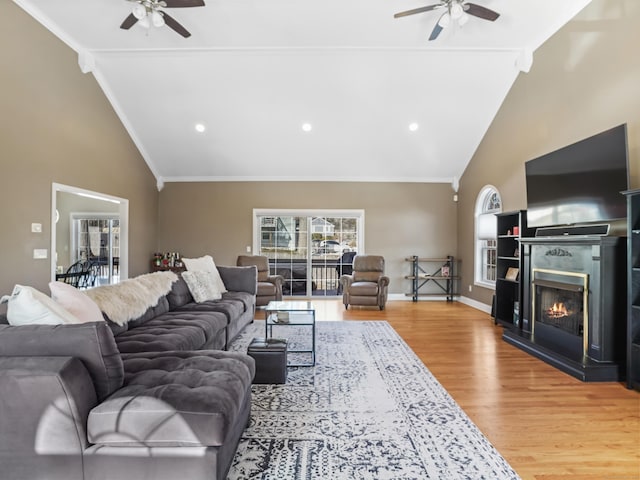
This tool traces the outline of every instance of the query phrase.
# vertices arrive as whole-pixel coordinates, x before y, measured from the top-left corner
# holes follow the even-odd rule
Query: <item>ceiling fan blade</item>
[[[491,21],[495,21],[501,14],[482,6],[472,3],[465,3],[463,7],[464,11],[469,14],[483,19]]]
[[[444,6],[444,4],[440,3],[442,4],[436,4],[405,11],[394,14],[394,18],[398,18],[411,15],[425,12],[434,10],[435,9],[440,8]]]
[[[194,7],[198,7],[205,6],[204,0],[163,0],[166,4],[167,8],[179,8]]]
[[[190,37],[191,35],[183,26],[172,17],[163,11],[160,13],[163,15],[166,25],[175,31],[179,34],[186,38]]]
[[[440,24],[440,18],[437,23],[435,25],[433,29],[429,38],[429,41],[435,40],[439,35],[442,32],[443,28]],[[444,16],[448,12],[445,12]]]
[[[138,22],[138,19],[132,14],[128,15],[125,19],[120,26],[121,29],[125,29],[125,30],[129,29]]]

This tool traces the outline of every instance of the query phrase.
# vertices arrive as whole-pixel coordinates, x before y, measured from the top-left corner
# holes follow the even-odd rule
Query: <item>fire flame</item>
[[[548,314],[550,317],[557,318],[563,317],[569,315],[569,313],[565,306],[562,302],[557,302],[552,305],[548,310]]]

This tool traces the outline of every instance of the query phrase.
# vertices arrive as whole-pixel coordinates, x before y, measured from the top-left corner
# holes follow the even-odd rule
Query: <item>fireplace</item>
[[[586,356],[589,342],[588,335],[588,315],[589,295],[587,274],[543,269],[532,269],[532,320],[532,336],[545,343],[555,345],[562,348],[574,357]]]
[[[561,237],[535,237],[522,239],[523,251],[521,279],[523,283],[523,295],[520,302],[520,328],[505,329],[503,333],[504,340],[562,370],[584,381],[618,381],[624,376],[624,338],[626,330],[626,238],[609,236],[566,235]]]

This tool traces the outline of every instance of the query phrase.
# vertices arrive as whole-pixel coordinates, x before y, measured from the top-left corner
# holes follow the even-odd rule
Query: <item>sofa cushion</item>
[[[165,322],[160,318],[136,328],[130,329],[116,337],[116,342],[121,353],[153,352],[177,350],[198,350],[206,344],[206,335],[202,325],[186,321],[173,321],[167,318]]]
[[[194,350],[206,348],[216,348],[223,349],[225,336],[222,332],[226,329],[227,321],[226,316],[218,312],[168,312],[149,321],[143,326],[131,329],[115,338],[121,353],[134,353],[148,351]]]
[[[163,296],[159,299],[157,304],[148,308],[142,315],[128,322],[128,328],[134,328],[144,324],[158,316],[163,314],[169,311],[169,304],[167,298]]]
[[[83,323],[88,322],[104,321],[102,313],[96,303],[92,300],[82,291],[69,284],[59,281],[49,282],[49,287],[52,299],[68,311]]]
[[[257,289],[257,270],[255,266],[243,267],[226,267],[220,266],[218,269],[227,287],[228,291],[223,293],[222,298],[224,299],[231,298],[241,300],[245,305],[245,309],[253,309],[255,302],[255,296]],[[183,306],[192,303],[196,303],[185,281],[180,275],[177,281],[174,282],[171,289],[166,297],[168,301],[170,310],[175,310]]]
[[[244,302],[227,294],[223,294],[223,298],[220,300],[214,300],[197,303],[194,302],[181,306],[174,311],[179,312],[193,311],[198,312],[210,311],[224,313],[229,323],[239,318],[246,311]]]
[[[257,276],[257,268],[254,266],[238,267],[218,266],[218,270],[229,292],[245,292],[254,295],[256,294]]]
[[[242,353],[206,350],[198,352],[163,352],[123,355],[126,373],[125,385],[104,402],[93,409],[89,415],[87,431],[90,442],[101,445],[124,446],[164,447],[181,446],[221,446],[250,395],[251,382],[255,373],[255,364],[252,358]]]
[[[16,284],[11,295],[5,295],[0,300],[0,304],[7,303],[7,317],[10,324],[16,326],[34,324],[47,324],[51,325],[62,324],[75,324],[82,323],[78,318],[62,306],[57,303],[51,298],[33,287],[20,285]]]
[[[223,294],[223,300],[234,300],[242,302],[244,306],[244,311],[253,311],[255,306],[255,295],[242,291],[231,291]]]
[[[222,298],[222,292],[217,289],[208,272],[200,271],[186,271],[182,273],[182,277],[186,283],[195,301],[200,302],[211,300],[217,300]]]
[[[180,274],[177,281],[173,283],[170,292],[166,295],[169,305],[169,309],[173,310],[186,304],[194,302],[193,296],[192,296],[187,284]]]
[[[254,265],[257,269],[257,282],[264,282],[268,280],[269,274],[269,261],[267,257],[262,255],[239,255],[237,259],[237,265],[245,267]]]
[[[102,312],[104,320],[106,321],[110,328],[114,336],[120,335],[122,333],[127,331],[128,329],[128,323],[122,324],[124,325],[119,325],[111,321],[106,313]]]
[[[91,377],[99,400],[103,399],[122,386],[124,375],[123,363],[112,333],[106,322],[90,322],[92,323],[57,325],[26,325],[20,326],[0,325],[0,356],[67,356],[79,358],[83,362]]]
[[[216,290],[222,293],[226,292],[227,288],[216,266],[212,256],[207,255],[197,258],[183,258],[182,260],[187,270],[192,271],[200,271],[208,273],[212,282]]]

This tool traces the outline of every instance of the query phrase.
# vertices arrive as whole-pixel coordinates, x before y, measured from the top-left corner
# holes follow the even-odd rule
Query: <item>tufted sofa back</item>
[[[258,275],[257,282],[267,282],[269,275],[269,269],[268,258],[265,256],[253,255],[255,256],[244,255],[240,255],[237,259],[237,266],[243,266],[241,267],[252,266],[256,266]]]
[[[170,291],[166,296],[167,301],[169,310],[176,310],[176,309],[194,301],[193,296],[192,296],[187,284],[180,274],[178,280],[173,283]]]
[[[0,356],[14,357],[41,356],[75,357],[82,361],[92,379],[99,402],[123,385],[124,377],[123,363],[112,332],[106,321],[79,324],[51,325],[36,324],[17,326],[0,324]]]

